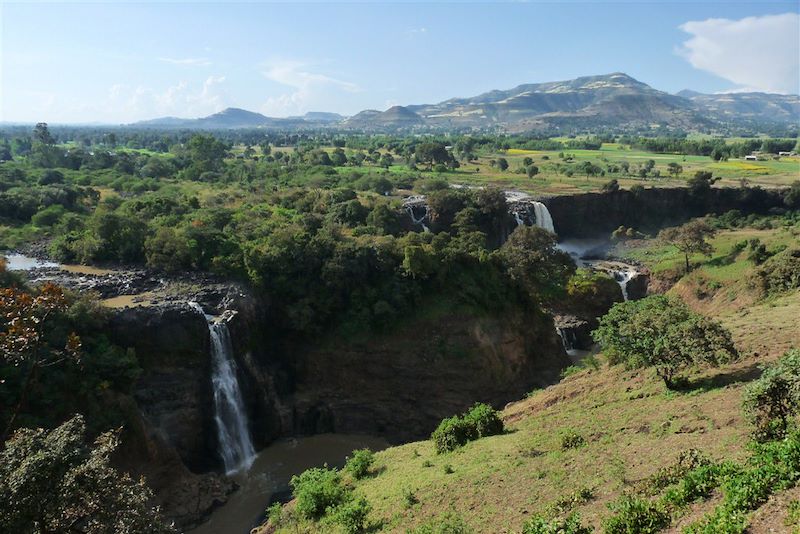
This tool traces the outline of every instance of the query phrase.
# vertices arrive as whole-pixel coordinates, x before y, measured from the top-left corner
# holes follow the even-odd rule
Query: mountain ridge
[[[658,90],[622,72],[615,72],[610,74],[578,77],[570,80],[522,84],[507,90],[494,89],[471,97],[451,98],[435,104],[395,105],[383,111],[367,109],[348,117],[328,112],[309,112],[301,116],[276,118],[238,108],[227,108],[210,116],[193,119],[166,117],[137,122],[132,126],[197,129],[268,128],[339,128],[372,131],[419,129],[496,129],[513,132],[580,127],[599,127],[625,129],[644,129],[658,127],[687,130],[702,130],[724,125],[763,123],[794,125],[800,123],[800,96],[752,92],[744,93],[705,94],[687,89],[673,94]]]

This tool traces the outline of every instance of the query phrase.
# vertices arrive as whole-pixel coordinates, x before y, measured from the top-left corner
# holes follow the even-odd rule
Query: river
[[[192,534],[247,534],[261,519],[273,494],[287,490],[292,476],[312,467],[320,467],[326,464],[330,466],[341,467],[344,463],[346,457],[355,449],[367,447],[375,451],[388,447],[388,443],[379,438],[363,435],[322,434],[313,436],[278,441],[258,453],[253,463],[246,472],[236,474],[231,477],[241,487],[230,496],[227,503],[213,512],[208,521],[188,532]]]

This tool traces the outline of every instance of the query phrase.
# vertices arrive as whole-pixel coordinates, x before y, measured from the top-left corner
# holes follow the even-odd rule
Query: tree
[[[702,253],[709,256],[713,251],[712,245],[706,241],[715,235],[716,230],[710,226],[703,220],[698,219],[689,222],[681,226],[664,229],[660,232],[658,237],[661,241],[676,247],[680,251],[684,253],[685,261],[685,271],[687,274],[690,270],[689,256],[693,253]]]
[[[556,239],[555,235],[539,227],[519,226],[514,230],[498,252],[510,277],[517,282],[533,297],[542,297],[548,299],[558,294],[575,271],[575,266],[569,254],[556,248]]]
[[[683,167],[679,164],[675,162],[670,162],[667,167],[668,167],[668,172],[673,178],[677,178],[683,171]]]
[[[50,146],[55,144],[55,140],[50,133],[47,123],[41,122],[35,125],[33,132],[33,137],[34,141],[42,144]]]
[[[677,373],[694,364],[717,365],[731,361],[738,356],[729,332],[719,323],[693,312],[680,300],[662,295],[655,295],[639,300],[616,303],[607,314],[601,318],[599,328],[593,332],[593,337],[601,346],[612,364],[623,363],[627,368],[653,367],[668,388],[674,387]]]
[[[713,184],[721,178],[718,177],[714,178],[711,171],[697,171],[693,177],[688,180],[687,185],[691,194],[695,196],[702,196],[709,192]]]
[[[429,171],[435,163],[446,165],[452,157],[442,142],[426,142],[425,143],[421,143],[416,147],[415,154],[418,161],[427,165]]]
[[[539,173],[539,169],[537,166],[533,165],[529,165],[526,169],[526,173],[529,179],[531,179]]]
[[[85,444],[86,426],[82,416],[77,415],[53,430],[35,429],[19,429],[6,443],[0,455],[0,500],[4,503],[0,510],[0,531],[24,534],[61,532],[68,533],[104,534],[110,532],[121,534],[165,534],[176,531],[160,515],[158,509],[150,506],[151,493],[142,479],[137,481],[111,467],[110,457],[119,444],[119,430],[101,434],[90,448]]]
[[[505,158],[499,157],[501,158],[498,158],[496,163],[498,168],[502,171],[503,171],[507,170],[509,166],[508,162]]]
[[[620,187],[617,179],[613,179],[605,183],[602,187],[602,192],[607,193],[611,193],[619,191]]]
[[[332,152],[330,156],[331,163],[335,166],[339,167],[340,166],[345,166],[347,163],[347,158],[345,153],[343,149],[336,147]]]
[[[61,363],[68,359],[79,359],[80,340],[74,333],[67,335],[61,348],[53,348],[47,337],[53,318],[67,308],[67,301],[61,287],[46,282],[36,294],[14,287],[0,289],[0,315],[5,321],[0,327],[0,361],[5,364],[12,365],[25,370],[25,376],[19,396],[0,437],[0,445],[4,442],[15,425],[17,417],[24,407],[41,370]]]

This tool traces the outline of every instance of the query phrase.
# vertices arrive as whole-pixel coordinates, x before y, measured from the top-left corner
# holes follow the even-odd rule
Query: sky
[[[99,123],[119,124],[165,116],[200,117],[234,106],[276,117],[300,115],[310,111],[329,111],[349,115],[365,109],[385,109],[393,105],[432,103],[527,84],[622,71],[660,90],[676,92],[686,88],[708,93],[750,90],[797,94],[800,90],[800,1],[777,2],[654,0],[489,2],[235,2],[51,2],[0,0],[0,122]]]

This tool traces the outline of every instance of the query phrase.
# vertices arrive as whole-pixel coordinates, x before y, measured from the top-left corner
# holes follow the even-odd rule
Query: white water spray
[[[191,307],[201,313],[207,320],[211,342],[212,364],[212,384],[214,399],[214,416],[218,433],[219,451],[227,474],[248,469],[255,458],[255,452],[251,437],[246,413],[236,371],[236,364],[233,358],[233,350],[229,330],[225,321],[206,314],[196,302],[189,302]]]

